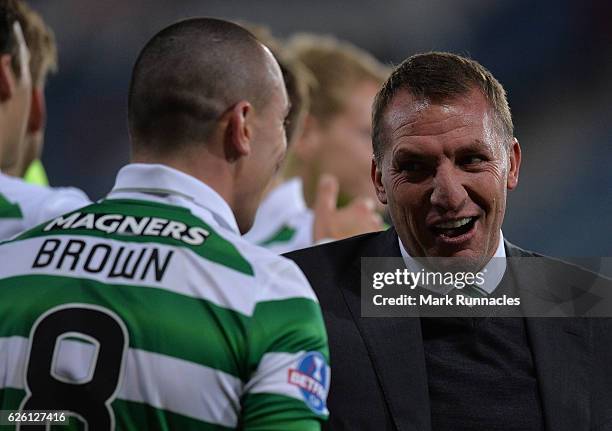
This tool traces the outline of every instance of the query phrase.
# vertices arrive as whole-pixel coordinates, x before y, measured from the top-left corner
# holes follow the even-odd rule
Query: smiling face
[[[386,141],[384,155],[377,165],[373,163],[372,176],[380,202],[388,204],[391,217],[402,242],[411,256],[448,257],[464,257],[480,268],[493,256],[497,247],[506,206],[506,191],[517,187],[521,148],[515,139],[502,137],[498,130],[491,106],[480,91],[474,89],[464,95],[441,103],[431,103],[426,99],[415,98],[408,90],[400,90],[391,101],[385,112],[384,122]]]

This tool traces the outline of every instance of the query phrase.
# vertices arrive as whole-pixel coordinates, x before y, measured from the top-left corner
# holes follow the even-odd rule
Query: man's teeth
[[[465,225],[471,221],[473,217],[466,217],[468,218],[464,218],[452,221],[442,223],[438,224],[435,225],[436,228],[447,229],[458,228]]]

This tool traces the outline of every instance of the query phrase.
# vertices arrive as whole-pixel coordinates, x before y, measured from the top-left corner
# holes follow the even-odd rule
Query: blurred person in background
[[[16,3],[10,0],[1,0],[0,5],[0,124],[0,167],[9,166],[17,162],[20,146],[25,137],[31,101],[31,78],[29,68],[29,52],[24,39],[22,28],[18,19]]]
[[[46,174],[40,160],[43,148],[46,117],[45,86],[48,74],[57,71],[57,48],[54,34],[51,28],[46,25],[41,16],[24,1],[18,1],[16,5],[26,44],[30,53],[30,60],[29,65],[32,84],[32,96],[30,114],[27,127],[25,144],[19,154],[19,158],[13,165],[6,168],[5,173],[14,176],[23,178],[28,182],[44,185],[48,185]]]
[[[306,207],[299,182],[284,182],[281,168],[274,177],[266,191],[266,195],[258,209],[253,227],[243,236],[249,241],[269,249],[279,254],[288,251],[305,247],[313,243],[312,227],[313,221],[312,212]],[[246,24],[247,28],[263,43],[270,48],[278,61],[282,72],[290,104],[290,109],[287,117],[285,126],[287,138],[287,152],[289,153],[302,132],[304,122],[309,106],[309,88],[312,84],[314,79],[306,67],[297,59],[288,55],[281,41],[273,36],[268,28],[262,25]]]
[[[119,170],[114,187],[105,199],[50,221],[0,245],[0,371],[0,410],[67,410],[89,429],[150,430],[227,429],[297,431],[316,431],[327,416],[326,398],[330,380],[326,334],[317,300],[306,279],[293,262],[246,241],[240,236],[250,228],[264,191],[283,160],[286,149],[285,123],[289,104],[280,68],[270,51],[243,28],[227,21],[209,18],[193,18],[173,24],[154,35],[142,49],[134,65],[128,99],[128,122],[132,154],[131,163]]]
[[[18,175],[23,174],[26,163],[39,153],[43,137],[45,120],[44,85],[45,72],[53,63],[52,35],[38,15],[34,12],[21,0],[1,0],[0,4],[3,23],[0,43],[2,47],[2,61],[0,73],[0,102],[2,106],[0,113],[0,195],[0,239],[6,239],[24,230],[56,216],[91,203],[86,195],[79,190],[72,188],[53,188],[28,184],[23,179],[7,175],[10,173]],[[31,56],[24,34],[32,40],[36,54],[32,56],[34,61],[30,60]],[[34,75],[30,69],[30,62],[34,67]]]
[[[286,64],[288,70],[293,70],[297,84],[293,89],[287,88],[294,112],[306,112],[296,116],[288,126],[289,155],[282,176],[278,176],[273,186],[259,208],[254,226],[246,235],[246,239],[280,253],[307,247],[321,241],[344,238],[381,229],[383,225],[381,216],[376,210],[374,191],[368,175],[371,158],[370,131],[371,104],[378,88],[388,74],[388,70],[368,53],[346,42],[327,36],[302,34],[294,36],[287,44],[273,42],[282,64]],[[271,38],[269,32],[264,37]]]

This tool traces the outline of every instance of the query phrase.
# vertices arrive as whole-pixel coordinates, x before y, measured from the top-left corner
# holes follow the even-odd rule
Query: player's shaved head
[[[160,154],[173,152],[183,146],[205,142],[213,130],[217,120],[230,108],[241,100],[247,100],[256,110],[264,108],[269,98],[272,73],[271,57],[251,33],[236,24],[212,18],[192,18],[174,24],[157,33],[142,50],[134,67],[129,93],[128,108],[129,127],[134,151],[154,152]]]

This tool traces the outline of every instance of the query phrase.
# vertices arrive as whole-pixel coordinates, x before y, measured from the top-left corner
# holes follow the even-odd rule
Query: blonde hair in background
[[[303,128],[305,118],[310,108],[310,91],[315,82],[315,79],[309,69],[295,56],[290,55],[283,41],[275,37],[267,26],[241,21],[236,22],[251,32],[258,40],[269,48],[277,60],[280,66],[291,106],[287,118],[286,131],[288,148],[299,137]]]
[[[44,86],[46,77],[48,73],[57,71],[58,56],[54,33],[44,22],[41,16],[31,8],[22,0],[18,0],[15,2],[17,17],[22,27],[26,43],[30,52],[30,70],[33,84],[37,86]]]
[[[354,87],[363,82],[373,82],[381,84],[388,78],[391,69],[380,62],[370,54],[350,43],[338,40],[334,36],[299,33],[289,39],[286,48],[290,55],[295,57],[309,69],[314,76],[315,81],[310,90],[310,114],[324,125],[344,110],[348,95]]]

